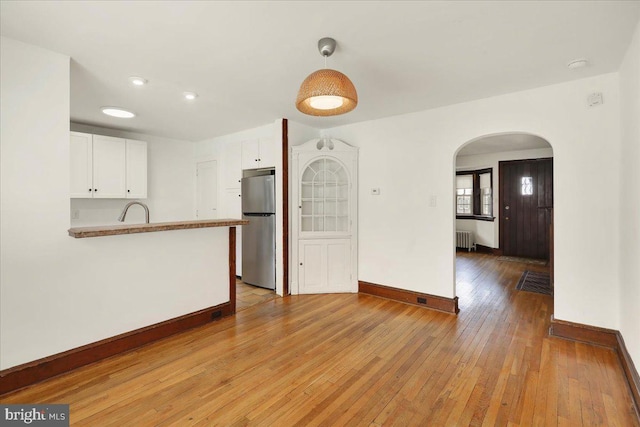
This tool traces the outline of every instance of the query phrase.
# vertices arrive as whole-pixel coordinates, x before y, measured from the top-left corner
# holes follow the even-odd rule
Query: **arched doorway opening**
[[[539,136],[521,132],[512,132],[479,136],[463,144],[454,155],[455,166],[454,185],[454,208],[456,260],[454,288],[463,309],[465,296],[459,286],[469,280],[468,262],[479,259],[461,253],[462,250],[488,254],[501,262],[517,262],[523,270],[522,279],[526,285],[526,273],[532,271],[529,282],[533,282],[534,272],[548,272],[550,287],[553,282],[553,148],[547,140]],[[487,278],[496,277],[501,273],[496,271],[482,271]],[[502,264],[491,263],[490,269],[495,270]],[[475,264],[473,274],[479,274]]]

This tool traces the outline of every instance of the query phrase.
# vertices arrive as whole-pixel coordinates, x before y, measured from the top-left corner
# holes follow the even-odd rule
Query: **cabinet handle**
[[[301,262],[300,265],[301,266],[304,264]]]
[[[259,161],[261,161],[260,157],[258,160]]]
[[[91,192],[92,190],[90,187],[88,191]]]
[[[130,193],[130,190],[127,190],[128,193]]]
[[[99,190],[95,189],[94,188],[94,192],[97,192]]]

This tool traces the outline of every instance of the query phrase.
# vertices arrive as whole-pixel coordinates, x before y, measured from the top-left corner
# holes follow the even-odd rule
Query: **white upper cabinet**
[[[242,169],[251,169],[260,168],[275,167],[276,161],[276,152],[273,139],[267,138],[261,138],[242,141]]]
[[[277,152],[275,143],[274,139],[268,138],[260,138],[259,143],[259,152],[260,166],[261,168],[270,167],[275,167],[277,162]]]
[[[126,141],[122,139],[97,135],[93,136],[93,176],[94,198],[126,198]]]
[[[126,174],[127,198],[147,198],[147,142],[132,140],[126,139]]]
[[[90,134],[75,132],[71,132],[70,145],[70,162],[71,166],[70,175],[70,198],[93,198],[93,168],[92,164],[93,160],[92,147],[92,135]]]
[[[70,143],[70,198],[147,198],[147,142],[75,132],[71,132]]]

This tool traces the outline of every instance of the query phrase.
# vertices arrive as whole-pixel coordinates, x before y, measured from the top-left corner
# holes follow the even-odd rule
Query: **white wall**
[[[456,170],[468,170],[489,168],[493,168],[493,214],[495,218],[494,222],[466,219],[456,219],[456,230],[473,231],[476,237],[476,243],[492,248],[498,248],[500,243],[499,236],[500,213],[499,204],[499,162],[513,160],[542,158],[553,157],[553,148],[539,149],[512,151],[507,151],[496,153],[462,156],[458,155],[456,159]],[[455,208],[452,211],[455,216]]]
[[[321,130],[302,124],[292,120],[288,120],[288,135],[289,147],[294,146],[302,144],[312,139],[319,138],[321,135]]]
[[[329,129],[328,133],[360,148],[359,231],[359,279],[390,286],[449,297],[454,297],[454,242],[453,189],[456,150],[467,142],[482,136],[502,133],[523,132],[539,136],[550,142],[554,156],[555,228],[555,316],[560,319],[615,329],[619,328],[619,220],[610,207],[619,205],[619,193],[610,190],[619,186],[620,140],[618,74],[607,74],[594,77],[421,112]],[[603,92],[605,104],[592,108],[586,106],[587,95],[596,91]],[[381,196],[370,196],[373,186],[381,189]],[[437,196],[437,207],[429,207],[430,196]],[[596,180],[586,172],[599,170]],[[598,203],[593,203],[593,194],[598,194]]]
[[[4,369],[201,309],[228,301],[228,263],[227,228],[186,230],[82,239],[73,239],[67,235],[70,214],[69,191],[69,57],[9,39],[1,37],[0,56],[0,174],[0,369]]]
[[[148,197],[140,200],[149,206],[151,222],[178,221],[195,219],[195,167],[193,161],[195,146],[193,142],[172,139],[76,123],[71,123],[71,130],[81,132],[147,141],[148,181]],[[132,200],[122,199],[71,199],[71,212],[77,210],[80,215],[79,219],[71,219],[71,227],[94,225],[120,224],[117,219],[125,205]],[[137,223],[144,222],[144,210],[139,207],[132,207],[127,214],[126,223]]]
[[[620,294],[621,302],[620,329],[630,354],[635,362],[636,367],[640,367],[640,261],[640,202],[640,139],[640,24],[637,25],[635,33],[620,70],[621,116],[621,130],[622,135],[620,203],[619,207],[621,239],[620,246],[621,290]]]

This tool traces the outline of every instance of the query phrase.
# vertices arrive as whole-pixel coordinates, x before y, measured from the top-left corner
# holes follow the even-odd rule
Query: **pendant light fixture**
[[[327,37],[319,40],[318,45],[318,49],[320,53],[325,59],[325,68],[314,72],[307,77],[300,86],[296,102],[296,106],[298,110],[305,114],[316,116],[330,116],[344,114],[354,109],[357,105],[358,100],[356,90],[353,84],[347,76],[338,71],[326,68],[326,59],[334,53],[336,46],[336,40]]]

